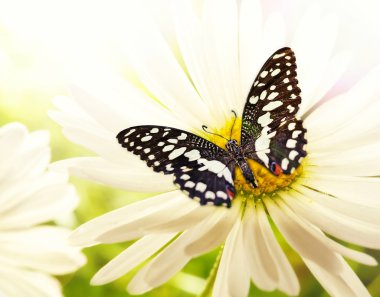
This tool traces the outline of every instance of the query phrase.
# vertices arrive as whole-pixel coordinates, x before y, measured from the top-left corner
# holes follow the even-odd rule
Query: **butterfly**
[[[198,135],[171,127],[148,125],[130,127],[118,133],[117,138],[119,143],[129,151],[138,156],[150,167],[155,171],[173,175],[175,184],[191,198],[198,200],[201,205],[209,204],[230,206],[236,192],[234,184],[235,168],[239,166],[247,182],[254,188],[259,186],[255,177],[247,162],[248,158],[264,166],[274,175],[291,174],[299,166],[301,161],[306,155],[305,146],[307,142],[305,138],[306,129],[303,127],[302,120],[295,118],[301,102],[300,89],[297,85],[296,59],[293,51],[287,46],[276,51],[265,63],[259,72],[249,92],[244,108],[242,118],[241,139],[240,144],[234,139],[229,139],[224,149]]]

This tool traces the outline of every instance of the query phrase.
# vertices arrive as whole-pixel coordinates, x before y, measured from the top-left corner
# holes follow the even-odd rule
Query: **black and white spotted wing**
[[[288,175],[297,168],[303,158],[307,155],[304,147],[307,142],[305,138],[306,129],[303,128],[302,121],[295,117],[298,110],[301,99],[300,94],[301,90],[297,85],[296,61],[294,53],[290,48],[285,47],[275,52],[266,62],[258,74],[249,93],[244,109],[242,120],[241,143],[246,156],[255,160],[265,166],[273,173],[277,175],[283,172]]]
[[[205,139],[194,134],[177,129],[168,127],[147,125],[131,127],[120,132],[117,136],[119,143],[129,151],[139,156],[150,167],[155,171],[174,175],[174,183],[178,185],[189,197],[200,200],[201,205],[210,203],[217,205],[223,205],[230,206],[235,193],[233,178],[234,165],[230,162],[230,158],[226,151]]]

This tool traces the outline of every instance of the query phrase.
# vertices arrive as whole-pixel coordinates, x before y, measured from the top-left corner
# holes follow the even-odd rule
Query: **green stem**
[[[218,270],[220,262],[222,257],[224,246],[222,245],[216,258],[213,266],[209,274],[206,285],[203,291],[196,297],[207,297],[211,296],[214,284]]]

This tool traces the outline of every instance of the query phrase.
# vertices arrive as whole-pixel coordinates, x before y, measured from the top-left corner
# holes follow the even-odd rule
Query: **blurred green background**
[[[12,30],[8,27],[2,26],[0,22],[0,125],[15,121],[19,121],[28,126],[30,130],[45,129],[51,131],[52,161],[57,160],[91,154],[91,153],[65,139],[58,125],[48,118],[47,111],[52,108],[51,99],[59,95],[68,95],[65,88],[66,82],[64,74],[64,61],[60,60],[60,54],[51,49],[59,48],[64,42],[51,46],[47,46],[43,38],[50,37],[34,34],[39,38],[30,38],[30,34],[26,34],[24,30]],[[105,264],[130,244],[128,242],[121,244],[103,245],[84,249],[89,261],[84,267],[74,274],[59,278],[63,285],[65,296],[70,297],[88,296],[93,297],[105,296],[110,297],[124,297],[129,296],[125,288],[133,273],[127,275],[119,280],[107,285],[96,287],[89,285],[90,278]],[[63,219],[62,223],[68,225],[73,228],[95,217],[121,206],[146,197],[143,193],[130,193],[82,180],[71,178],[72,182],[77,188],[81,201],[74,218]],[[142,296],[195,296],[202,291],[209,272],[218,253],[217,250],[191,261],[184,269],[165,285]],[[307,270],[297,255],[284,243],[285,248],[300,280],[302,288],[300,296],[328,296]],[[353,267],[374,297],[380,297],[380,279],[378,267],[368,267],[351,263]],[[259,297],[270,296],[280,297],[285,295],[278,292],[262,292],[252,285],[250,295]],[[372,255],[380,260],[380,252],[367,251]],[[112,49],[108,50],[108,54],[112,53]]]

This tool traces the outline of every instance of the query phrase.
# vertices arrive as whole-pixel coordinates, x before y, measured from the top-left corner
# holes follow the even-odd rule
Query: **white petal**
[[[18,204],[4,212],[0,217],[0,223],[3,229],[26,227],[41,223],[46,222],[55,218],[63,212],[68,212],[72,211],[79,201],[74,187],[63,183],[61,184],[52,184],[39,189],[27,195],[20,204]]]
[[[166,193],[131,204],[103,215],[88,222],[76,229],[70,237],[71,242],[76,245],[89,245],[98,243],[98,238],[107,233],[121,227],[129,228],[137,225],[137,227],[130,229],[129,232],[115,234],[115,239],[119,236],[134,238],[142,236],[144,231],[142,227],[150,227],[165,222],[170,221],[173,214],[179,209],[184,212],[190,212],[197,208],[202,209],[197,202],[193,201],[184,195],[179,191],[175,191]],[[146,225],[141,225],[145,221]],[[111,237],[109,240],[114,241]]]
[[[162,248],[166,243],[172,239],[175,234],[170,234],[147,235],[130,246],[124,251],[113,259],[97,272],[95,276],[92,278],[91,283],[93,285],[102,285],[113,281],[122,276],[130,271],[138,265],[142,263]]]
[[[326,73],[327,67],[334,45],[337,33],[338,26],[337,17],[332,15],[327,16],[324,20],[320,18],[320,10],[317,6],[313,6],[305,13],[297,27],[294,38],[291,45],[296,54],[298,67],[297,72],[303,94],[302,103],[300,107],[300,114],[305,113],[320,97],[315,96],[315,93]]]
[[[73,142],[83,146],[101,156],[116,163],[120,162],[124,162],[124,156],[133,154],[126,153],[128,152],[121,147],[116,138],[117,132],[112,132],[107,130],[90,119],[77,118],[70,115],[63,114],[56,112],[50,112],[48,115],[63,126],[63,132],[66,137]]]
[[[263,205],[260,202],[257,206],[257,214],[259,221],[260,228],[262,233],[268,249],[276,264],[277,272],[279,277],[278,284],[278,289],[292,296],[298,295],[300,290],[300,286],[296,275],[286,256],[285,255],[276,239],[269,222]]]
[[[326,102],[313,111],[305,120],[305,126],[309,130],[308,137],[311,143],[323,138],[328,137],[334,143],[334,134],[355,120],[356,116],[366,109],[371,104],[376,101],[379,90],[378,78],[380,75],[380,66],[377,66],[372,70],[358,82],[347,92],[331,99]],[[347,104],[348,101],[351,104]]]
[[[130,283],[127,290],[132,294],[141,294],[164,283],[172,277],[176,273],[186,265],[186,263],[193,257],[186,252],[186,248],[196,239],[205,235],[209,231],[205,227],[206,223],[211,219],[207,216],[205,219],[200,221],[192,228],[184,232],[158,255],[144,267],[139,271]],[[211,247],[205,247],[208,249]],[[208,206],[204,206],[203,208]]]
[[[377,264],[376,260],[368,255],[348,248],[334,241],[327,237],[320,231],[319,236],[320,241],[325,242],[331,249],[344,256],[361,263],[372,266]],[[301,199],[297,194],[293,193],[293,195],[288,195],[286,192],[278,194],[283,197],[283,201],[299,215],[303,219],[307,222],[309,222],[309,216],[305,216],[305,212],[299,211],[299,207],[297,207],[296,199]],[[350,219],[352,218],[347,218]]]
[[[338,297],[342,296],[349,297],[370,297],[369,293],[365,287],[361,282],[357,276],[348,265],[342,258],[337,256],[343,266],[343,271],[339,275],[332,273],[328,270],[323,267],[321,267],[310,261],[304,259],[305,263],[318,280],[326,290],[332,297]]]
[[[61,171],[67,169],[70,173],[72,175],[88,179],[115,187],[125,189],[130,191],[145,192],[155,192],[153,193],[171,191],[176,189],[171,176],[158,173],[147,167],[140,159],[137,164],[128,153],[127,160],[131,161],[129,165],[127,166],[121,162],[121,164],[117,164],[98,157],[85,157],[69,159],[53,163],[51,167],[54,170]]]
[[[68,178],[66,174],[50,172],[24,179],[4,182],[0,184],[1,191],[0,192],[0,203],[1,201],[0,213],[5,213],[8,211],[13,209],[19,205],[24,204],[24,201],[30,200],[30,196],[48,187],[59,184],[65,184]]]
[[[312,107],[316,104],[323,104],[323,100],[328,93],[337,83],[343,74],[345,72],[352,57],[351,53],[347,52],[339,52],[331,58],[326,67],[322,76],[318,76],[321,74],[316,74],[315,80],[318,81],[319,79],[319,84],[312,93],[314,94],[310,96],[307,104]],[[299,85],[302,90],[302,81]],[[303,93],[301,97],[304,97]]]
[[[164,125],[172,125],[181,126],[180,121],[175,120],[175,115],[169,111],[152,98],[142,91],[133,86],[127,81],[122,79],[106,69],[92,69],[91,71],[97,73],[94,77],[86,75],[80,76],[75,80],[79,86],[71,85],[71,95],[81,109],[91,118],[97,123],[108,130],[116,133],[130,126],[146,124],[147,119],[149,119],[149,124]],[[71,112],[64,112],[69,115]]]
[[[180,232],[192,227],[205,218],[209,217],[212,213],[214,206],[209,206],[201,207],[198,202],[192,200],[181,192],[176,198],[171,201],[170,205],[164,205],[156,210],[154,213],[150,213],[149,216],[143,216],[138,219],[137,218],[132,222],[130,222],[103,233],[96,238],[99,242],[110,243],[130,240],[145,234],[155,233]]]
[[[243,245],[243,228],[241,220],[238,218],[226,241],[224,248],[223,253],[216,277],[212,297],[245,297],[248,295],[250,283],[249,276],[249,272],[246,266],[244,246]]]
[[[376,142],[373,142],[365,146],[346,150],[342,150],[338,152],[333,152],[329,154],[323,154],[319,155],[314,153],[309,155],[309,159],[310,163],[313,167],[318,166],[316,169],[319,173],[343,175],[360,176],[376,176],[380,175],[380,160],[379,156],[380,148],[380,143]]]
[[[4,231],[0,232],[0,237],[2,242],[0,246],[0,261],[4,264],[15,266],[22,268],[26,267],[32,269],[38,270],[57,275],[66,274],[74,271],[85,263],[85,259],[78,249],[69,246],[67,240],[69,234],[69,230],[57,227],[52,227],[44,226],[35,228],[17,231]]]
[[[4,126],[0,128],[0,152],[2,156],[7,156],[7,158],[3,158],[2,162],[0,164],[0,178],[3,178],[6,173],[7,173],[9,168],[12,164],[14,160],[14,156],[17,152],[19,148],[24,142],[27,136],[27,132],[26,128],[22,125],[17,123],[13,123]]]
[[[6,297],[18,297],[22,296],[35,297],[62,297],[61,287],[58,281],[52,277],[45,274],[39,272],[35,272],[27,270],[16,269],[8,266],[4,267],[2,266],[0,269],[0,292],[4,292]]]
[[[195,236],[190,244],[185,248],[186,254],[190,255],[193,257],[200,255],[217,247],[223,243],[229,234],[234,223],[238,219],[239,211],[239,204],[235,203],[230,209],[216,209],[210,214],[208,218],[204,220],[203,228],[203,232]]]
[[[379,178],[363,177],[350,177],[335,175],[328,175],[313,173],[309,171],[307,175],[299,178],[299,183],[309,188],[318,190],[319,192],[312,191],[310,199],[311,198],[328,207],[352,217],[372,223],[379,224],[380,203],[378,198],[378,194],[380,190],[380,182]],[[304,190],[308,192],[311,191],[306,188],[297,189],[298,190]],[[338,198],[339,199],[332,199],[331,196]],[[322,193],[325,193],[330,196],[323,195]]]
[[[380,102],[375,96],[372,101],[364,108],[357,112],[354,116],[350,118],[348,122],[339,128],[339,130],[333,132],[332,134],[325,137],[321,137],[314,140],[312,137],[308,147],[312,151],[317,151],[321,153],[341,152],[343,150],[348,150],[354,148],[365,146],[374,142],[374,139],[378,139],[379,133],[380,119],[378,115],[378,111],[380,107]]]
[[[207,66],[209,62],[206,55],[203,32],[200,19],[196,14],[192,1],[172,1],[172,13],[175,24],[174,26],[179,47],[187,69],[195,86],[203,101],[208,105],[210,114],[208,121],[203,123],[211,127],[218,127],[225,115],[229,113],[228,106],[222,104],[218,104],[218,108],[214,108],[216,102],[214,78],[212,74],[212,67]]]
[[[125,44],[125,49],[133,59],[130,62],[138,74],[141,81],[150,91],[155,97],[167,107],[184,122],[193,127],[201,127],[202,123],[206,122],[208,117],[208,109],[199,96],[164,39],[152,21],[147,15],[142,13],[141,15],[136,12],[139,18],[134,26],[141,24],[138,31],[131,28],[129,32],[129,39],[127,44]],[[133,47],[129,46],[133,43]]]
[[[41,175],[45,171],[48,164],[50,160],[50,149],[48,145],[49,144],[50,136],[47,131],[34,131],[36,132],[29,133],[24,143],[20,148],[15,158],[12,162],[12,166],[9,168],[5,178],[4,183],[11,181],[32,178]],[[14,147],[15,151],[18,150]]]
[[[260,0],[242,0],[240,5],[239,28],[239,51],[240,73],[242,88],[242,92],[244,96],[247,96],[257,74],[262,66],[263,62],[258,58],[262,56],[261,50],[263,46],[262,42],[263,38],[262,33],[263,28],[262,11]],[[241,98],[241,108],[236,111],[241,112],[245,102]],[[270,52],[265,54],[270,55]]]
[[[238,43],[238,13],[236,0],[211,0],[203,2],[202,19],[202,27],[204,34],[204,49],[208,63],[209,70],[214,79],[212,81],[214,88],[213,96],[214,106],[219,106],[224,105],[231,110],[235,107],[235,103],[244,100],[240,87],[240,83]]]
[[[267,206],[268,210],[276,225],[289,243],[303,258],[308,259],[329,270],[337,272],[341,271],[342,267],[341,263],[335,260],[335,254],[329,246],[324,242],[320,240],[320,233],[313,228],[298,217],[281,201],[277,201],[278,205],[271,201],[265,201],[265,205]]]
[[[245,250],[247,265],[253,281],[261,290],[272,291],[277,287],[278,279],[279,278],[277,272],[276,265],[271,256],[265,241],[259,225],[257,215],[255,209],[246,209],[243,223]]]
[[[327,233],[344,240],[363,246],[373,248],[379,248],[380,244],[380,230],[378,226],[352,218],[316,203],[300,194],[294,193],[292,195],[299,199],[287,199],[287,203],[289,203],[296,212],[306,218],[310,222]]]

